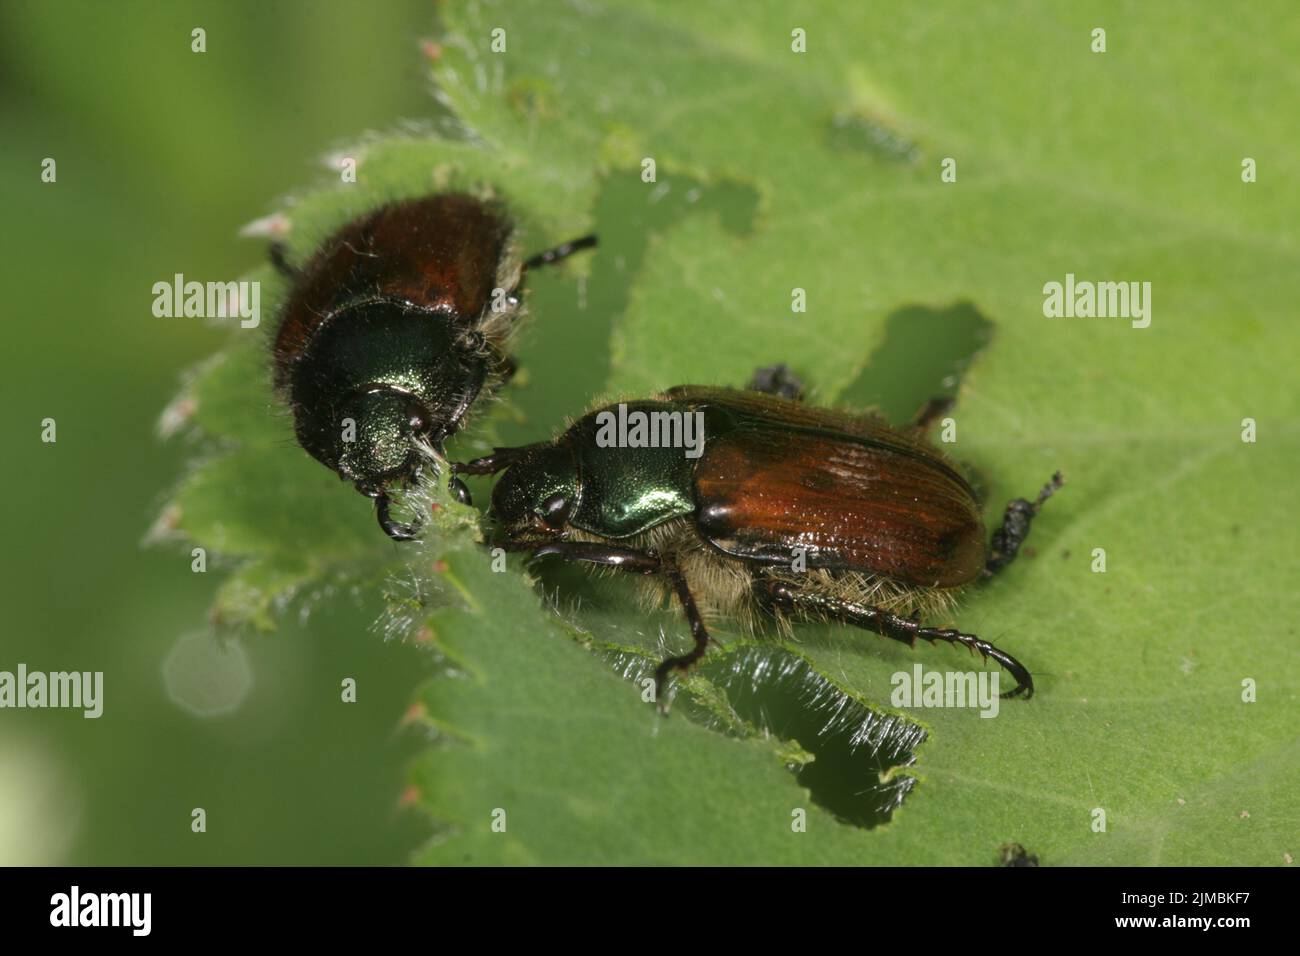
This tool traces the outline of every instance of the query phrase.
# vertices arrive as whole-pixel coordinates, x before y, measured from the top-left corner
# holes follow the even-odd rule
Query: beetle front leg
[[[902,617],[882,608],[844,600],[775,579],[760,579],[754,583],[758,598],[765,606],[812,617],[828,618],[859,627],[914,647],[918,638],[932,642],[943,641],[964,646],[986,659],[993,659],[1018,681],[1014,690],[1001,694],[1001,698],[1012,698],[1024,694],[1026,699],[1032,697],[1034,690],[1032,676],[1024,666],[1012,656],[976,636],[951,629],[922,626],[916,619]]]
[[[567,561],[579,561],[643,574],[662,573],[667,577],[688,621],[695,646],[685,654],[667,658],[658,665],[655,671],[655,697],[661,713],[667,714],[663,693],[669,675],[675,670],[685,672],[698,662],[706,653],[710,638],[705,624],[685,577],[674,562],[653,552],[587,542],[560,541],[543,545],[532,550],[532,557],[558,556]]]
[[[983,575],[989,578],[1003,569],[1015,559],[1021,546],[1028,535],[1032,521],[1048,498],[1063,485],[1063,478],[1059,470],[1041,490],[1033,502],[1017,498],[1007,505],[1002,526],[993,533],[989,553]]]

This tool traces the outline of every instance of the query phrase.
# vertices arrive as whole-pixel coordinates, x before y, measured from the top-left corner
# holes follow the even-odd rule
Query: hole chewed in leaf
[[[710,182],[680,172],[670,172],[661,164],[657,183],[643,183],[638,172],[621,169],[603,180],[592,215],[600,245],[590,261],[590,274],[579,290],[561,274],[542,277],[530,282],[529,308],[538,315],[565,315],[571,317],[570,332],[561,336],[549,334],[542,322],[520,341],[516,356],[522,368],[535,370],[564,369],[564,375],[546,374],[547,388],[526,393],[527,425],[503,424],[505,441],[532,441],[545,436],[553,425],[604,392],[611,373],[611,359],[604,348],[585,351],[584,346],[609,343],[618,320],[628,310],[634,283],[639,279],[655,238],[667,235],[691,217],[712,217],[728,236],[745,237],[753,233],[759,206],[759,192],[750,184],[724,177]]]
[[[931,398],[956,397],[963,376],[976,356],[992,339],[994,324],[970,303],[961,302],[942,308],[915,305],[903,307],[888,315],[883,342],[871,354],[868,364],[840,396],[840,404],[848,408],[877,407],[891,423],[903,424]]]
[[[700,665],[698,673],[705,681],[693,680],[679,690],[672,711],[723,732],[746,736],[753,734],[772,735],[797,746],[790,748],[788,761],[800,784],[808,788],[815,803],[845,823],[869,829],[887,822],[914,786],[915,778],[896,771],[915,762],[914,750],[927,738],[923,729],[902,717],[877,713],[815,671],[804,659],[778,646],[750,646],[716,653]],[[655,663],[636,653],[618,650],[605,655],[624,677],[639,682],[651,673]]]

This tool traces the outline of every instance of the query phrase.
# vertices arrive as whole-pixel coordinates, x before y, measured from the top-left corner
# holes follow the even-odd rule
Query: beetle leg
[[[955,405],[955,400],[951,397],[936,397],[928,400],[914,415],[907,427],[912,430],[922,433],[927,432],[931,426]]]
[[[286,279],[295,280],[300,277],[300,271],[289,262],[287,256],[287,248],[283,242],[276,241],[271,244],[268,251],[269,258],[273,267]]]
[[[377,520],[380,526],[391,539],[399,542],[412,540],[417,536],[422,520],[417,516],[415,520],[408,524],[399,523],[390,516],[390,499],[386,493],[379,493],[375,498]]]
[[[532,256],[524,262],[523,267],[525,271],[547,265],[557,263],[577,252],[586,249],[595,247],[597,243],[597,236],[592,234],[561,244]]]
[[[973,652],[979,652],[984,659],[993,659],[1017,680],[1017,685],[1013,690],[1000,694],[1004,698],[1012,698],[1024,694],[1026,699],[1032,697],[1034,690],[1032,676],[1024,666],[1012,656],[976,636],[945,628],[924,627],[915,617],[905,618],[882,608],[844,600],[809,590],[803,590],[787,582],[774,579],[761,579],[755,583],[759,599],[769,607],[802,613],[809,616],[830,618],[868,630],[914,647],[918,638],[931,642],[942,641],[965,646]]]
[[[783,362],[775,365],[756,369],[747,387],[748,390],[774,395],[796,401],[802,401],[804,388],[802,381]]]
[[[690,626],[695,643],[693,648],[685,654],[667,658],[660,663],[655,672],[656,696],[661,714],[667,714],[667,707],[663,693],[668,678],[673,670],[686,672],[700,660],[706,653],[710,638],[702,616],[699,611],[684,575],[675,564],[666,561],[663,572],[668,576]]]
[[[1029,534],[1031,522],[1047,499],[1063,485],[1063,478],[1059,470],[1041,490],[1033,502],[1018,498],[1009,503],[1005,512],[1002,526],[993,533],[989,553],[983,575],[988,578],[1003,569],[1015,559],[1022,544]]]
[[[532,558],[556,555],[568,561],[581,561],[643,574],[661,573],[668,577],[689,624],[695,646],[685,654],[667,658],[658,665],[655,671],[655,697],[661,713],[668,713],[663,694],[669,675],[674,671],[687,671],[705,655],[710,639],[709,634],[684,575],[670,558],[665,558],[652,551],[644,551],[589,542],[557,541],[534,548]]]
[[[468,506],[472,506],[473,502],[470,490],[460,478],[453,474],[450,478],[449,483],[450,491],[459,503]]]

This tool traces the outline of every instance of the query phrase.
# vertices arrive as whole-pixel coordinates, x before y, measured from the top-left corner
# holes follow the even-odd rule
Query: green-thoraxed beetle
[[[669,592],[681,605],[695,641],[690,652],[664,660],[655,671],[659,700],[667,677],[700,661],[709,641],[705,620],[717,614],[754,626],[761,620],[818,619],[848,623],[913,646],[917,639],[960,644],[998,662],[1018,683],[1004,697],[1033,695],[1033,677],[1017,659],[974,635],[923,624],[920,617],[950,610],[956,590],[1003,568],[1015,558],[1042,503],[1062,484],[1057,473],[1033,501],[1015,499],[1009,506],[988,547],[979,504],[967,480],[924,437],[924,430],[948,404],[932,401],[906,428],[894,429],[875,417],[814,408],[776,394],[683,385],[646,400],[622,403],[591,411],[553,441],[495,452],[455,468],[466,474],[502,473],[492,493],[491,510],[504,548],[643,574],[661,600]]]
[[[345,225],[328,239],[300,270],[288,264],[282,246],[272,246],[272,261],[293,283],[273,344],[276,386],[293,411],[297,439],[305,450],[375,501],[379,523],[394,540],[409,539],[415,530],[390,518],[388,488],[413,478],[423,457],[416,446],[423,443],[441,454],[443,442],[460,428],[475,401],[507,380],[515,372],[508,346],[520,319],[523,274],[595,245],[595,236],[586,236],[522,260],[514,253],[512,224],[498,203],[461,193],[445,193],[388,204]]]

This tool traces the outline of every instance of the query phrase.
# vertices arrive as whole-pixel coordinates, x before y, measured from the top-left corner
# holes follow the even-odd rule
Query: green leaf
[[[292,206],[291,253],[302,259],[329,230],[384,199],[448,187],[492,187],[520,216],[526,248],[540,248],[595,227],[602,246],[592,261],[530,279],[534,325],[520,348],[527,376],[454,452],[460,458],[498,441],[540,440],[601,393],[644,393],[684,382],[742,385],[755,367],[783,360],[811,385],[812,401],[897,408],[942,388],[931,370],[959,313],[992,335],[962,377],[952,453],[982,476],[992,525],[1006,499],[1031,493],[1057,468],[1069,481],[1038,518],[1026,555],[990,585],[972,591],[950,620],[1012,651],[1034,671],[1039,694],[983,720],[976,709],[894,709],[890,679],[899,671],[980,667],[948,647],[905,648],[847,628],[799,627],[793,639],[754,641],[723,622],[713,662],[685,684],[672,717],[657,717],[634,680],[664,652],[688,642],[675,613],[644,614],[619,581],[593,587],[547,571],[548,605],[515,566],[495,573],[464,511],[446,500],[422,546],[404,551],[377,537],[366,504],[298,450],[265,382],[265,343],[248,333],[190,386],[189,416],[226,449],[182,481],[170,525],[241,564],[223,595],[222,619],[268,627],[287,594],[341,578],[372,588],[395,565],[414,588],[395,604],[389,629],[428,640],[439,666],[419,702],[431,743],[413,778],[439,835],[417,858],[428,863],[995,863],[1000,844],[1018,841],[1046,863],[1280,864],[1294,854],[1300,765],[1295,520],[1300,493],[1291,477],[1300,436],[1294,366],[1300,335],[1293,319],[1299,218],[1294,124],[1277,122],[1300,92],[1296,73],[1276,70],[1300,32],[1280,5],[1255,5],[1212,31],[1183,5],[873,6],[788,10],[785,4],[655,4],[531,4],[446,6],[433,71],[446,120],[439,135],[379,137],[360,147],[360,182],[307,194]],[[1044,317],[1044,285],[1070,273],[1081,279],[1151,282],[1152,320]],[[904,804],[869,828],[850,824],[835,791],[900,785]],[[832,744],[844,720],[884,730],[865,747]],[[781,703],[771,715],[746,711],[746,679]],[[801,718],[841,716],[824,738],[795,730]],[[879,743],[892,757],[874,771],[860,762]],[[1241,181],[1242,158],[1258,160],[1259,182]],[[1108,53],[1090,51],[1096,25],[1108,30]],[[943,158],[957,160],[957,182],[940,181]],[[807,53],[791,52],[793,28],[806,30]],[[793,289],[806,290],[808,312],[791,312]],[[1258,441],[1242,441],[1244,418],[1258,422]],[[495,28],[505,29],[506,53],[490,52]],[[788,693],[762,678],[776,664]],[[797,809],[807,810],[806,833],[791,830]],[[656,182],[642,182],[643,160],[654,159]]]

